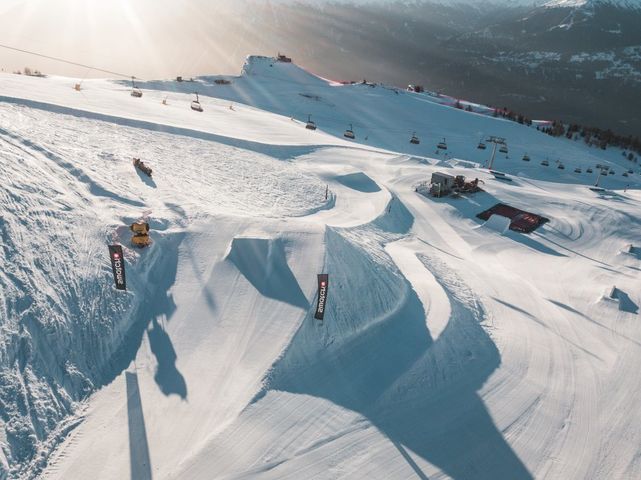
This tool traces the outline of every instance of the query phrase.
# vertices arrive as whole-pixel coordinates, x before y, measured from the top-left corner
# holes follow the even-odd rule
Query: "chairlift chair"
[[[574,169],[574,173],[576,173],[581,174],[582,172],[581,168],[578,167]]]
[[[593,173],[592,167],[591,169],[590,167],[586,169],[586,173]]]
[[[529,162],[530,160],[530,159],[529,155],[525,154],[524,155],[522,158],[523,161]]]
[[[196,100],[193,100],[191,103],[191,109],[195,111],[202,112],[203,112],[203,110],[202,106],[199,101],[199,97],[197,93],[195,93],[196,97]]]
[[[132,77],[132,87],[131,96],[137,98],[139,98],[143,96],[143,95],[142,91],[138,88],[136,87],[134,77]]]
[[[564,165],[561,163],[559,163],[557,168],[563,170],[565,169]]]
[[[480,141],[477,147],[477,148],[481,150],[485,150],[486,148],[486,144],[484,142]]]
[[[447,150],[447,147],[446,140],[444,137],[442,141],[437,144],[437,149],[443,150]]]
[[[541,165],[543,166],[547,166],[545,167],[549,166],[549,162],[546,158],[545,160],[541,161]]]
[[[507,145],[504,144],[503,143],[499,149],[500,154],[501,153],[508,154],[508,150]]]
[[[344,137],[351,139],[355,139],[355,133],[354,135],[352,124],[349,124],[349,128],[344,132]]]
[[[410,140],[410,143],[413,144],[417,145],[420,144],[420,140],[419,139],[416,135],[416,131],[415,133],[414,131]]]
[[[317,127],[315,123],[311,119],[311,115],[308,115],[308,119],[305,128],[309,130],[316,130]]]

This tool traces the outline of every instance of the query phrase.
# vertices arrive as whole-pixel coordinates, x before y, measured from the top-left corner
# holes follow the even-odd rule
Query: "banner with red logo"
[[[114,277],[115,286],[117,290],[126,290],[125,266],[123,253],[121,245],[109,245],[109,250],[111,261],[112,269]]]
[[[325,311],[328,289],[328,274],[318,274],[318,297],[316,310],[314,318],[319,320],[323,320]]]

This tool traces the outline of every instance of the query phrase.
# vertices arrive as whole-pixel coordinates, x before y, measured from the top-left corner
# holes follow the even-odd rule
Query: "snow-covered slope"
[[[641,385],[635,374],[641,356],[638,317],[640,256],[633,246],[641,234],[639,173],[620,175],[632,165],[617,152],[591,149],[580,142],[552,138],[530,127],[442,105],[444,99],[377,86],[334,84],[292,65],[253,56],[231,85],[216,85],[212,76],[189,82],[146,82],[142,98],[133,98],[122,83],[94,80],[74,92],[72,79],[0,76],[0,169],[5,179],[0,198],[0,332],[1,478],[94,479],[327,478],[560,478],[634,478],[641,475],[638,401]],[[531,235],[487,229],[475,215],[499,201],[547,216],[551,221]],[[427,199],[414,191],[434,170],[480,178],[485,192],[459,198]],[[495,167],[513,176],[501,182],[481,167],[490,154],[475,147],[485,134],[506,137],[511,157],[497,156]],[[125,246],[129,292],[113,290],[106,245],[114,241]],[[144,251],[131,248],[127,224],[141,216],[150,219],[153,245]],[[314,321],[316,273],[330,274],[325,322]],[[599,162],[617,171],[603,179],[604,193],[587,189],[597,178],[581,172]],[[130,163],[136,155],[154,168],[153,180],[138,174]],[[197,89],[205,112],[192,111],[188,104]],[[344,140],[341,132],[352,123],[357,140]],[[303,128],[308,114],[319,124],[315,132]],[[449,153],[434,153],[445,136]],[[414,130],[422,140],[420,146],[408,143]],[[616,284],[617,300],[607,299]]]

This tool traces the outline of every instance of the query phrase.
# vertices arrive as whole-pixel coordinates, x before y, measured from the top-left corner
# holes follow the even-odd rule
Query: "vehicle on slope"
[[[133,158],[133,165],[145,174],[150,177],[152,177],[152,169],[142,161],[138,158]]]
[[[132,240],[132,244],[137,247],[142,248],[149,246],[151,243],[151,239],[149,233],[150,228],[148,223],[143,220],[138,220],[130,225],[130,229],[133,233]]]

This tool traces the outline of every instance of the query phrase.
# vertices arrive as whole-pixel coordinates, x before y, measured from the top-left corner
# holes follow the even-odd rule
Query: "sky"
[[[168,78],[209,74],[239,74],[245,56],[249,54],[275,55],[274,47],[287,51],[288,45],[279,43],[278,34],[273,32],[269,37],[259,28],[252,29],[252,18],[259,5],[262,14],[270,11],[270,4],[305,1],[320,5],[329,1],[349,1],[355,3],[389,3],[407,0],[0,0],[0,44],[32,51],[145,79]],[[110,76],[102,72],[75,67],[0,48],[0,69],[7,72],[29,67],[47,74],[56,74],[82,78]],[[532,3],[537,0],[492,0],[496,2]],[[474,2],[477,0],[434,0],[440,2]],[[301,9],[301,17],[305,15],[305,9]]]
[[[0,0],[0,44],[11,46],[143,78],[171,78],[179,74],[190,75],[209,73],[238,73],[241,67],[236,36],[232,33],[239,28],[238,2],[230,0]],[[0,52],[0,67],[6,72],[29,66],[47,73],[74,76],[100,77],[106,74],[18,53],[2,48]]]

